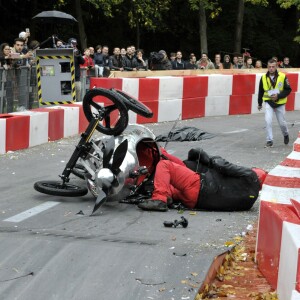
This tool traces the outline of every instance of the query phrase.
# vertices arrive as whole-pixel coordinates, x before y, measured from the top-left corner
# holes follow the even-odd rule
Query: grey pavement
[[[94,217],[88,217],[94,205],[94,199],[90,194],[76,198],[66,198],[41,194],[32,189],[34,182],[40,180],[59,180],[58,176],[62,171],[78,140],[78,136],[0,156],[0,243],[0,299],[20,299],[25,300],[46,299],[93,299],[115,300],[128,299],[132,300],[155,299],[194,299],[199,288],[214,257],[226,250],[225,242],[246,231],[246,227],[257,220],[259,202],[249,212],[210,212],[198,211],[193,215],[189,210],[182,213],[189,221],[188,228],[164,228],[163,221],[173,221],[183,216],[173,209],[165,213],[145,212],[132,205],[116,203],[106,203]],[[192,126],[216,135],[214,138],[197,142],[170,142],[167,147],[168,151],[183,159],[187,157],[187,151],[193,147],[201,147],[212,155],[220,155],[232,162],[250,167],[255,166],[270,170],[283,160],[292,150],[292,143],[297,137],[300,126],[299,112],[287,112],[291,144],[285,147],[278,124],[274,121],[274,148],[265,148],[264,114],[212,117],[177,122],[177,127]],[[10,222],[4,220],[49,201],[59,202],[54,206],[20,222]],[[163,123],[146,125],[156,134],[167,133],[173,126],[172,121]],[[84,182],[72,177],[72,183],[84,184]],[[81,209],[85,215],[76,215]]]

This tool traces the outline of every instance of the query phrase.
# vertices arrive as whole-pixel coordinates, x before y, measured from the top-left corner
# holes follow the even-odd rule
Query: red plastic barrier
[[[250,95],[232,95],[230,96],[229,107],[229,115],[246,114],[251,114],[252,99],[252,95],[248,94]]]
[[[6,152],[9,151],[14,151],[22,149],[25,149],[29,147],[29,136],[30,120],[30,116],[22,115],[5,114],[1,114],[0,117],[2,119],[6,119]]]
[[[248,74],[247,75],[243,74],[244,75],[238,74],[240,75],[233,75],[232,91],[232,95],[251,95],[255,93],[256,74]]]
[[[282,234],[282,227],[284,221],[300,225],[300,221],[292,205],[273,203],[265,201],[261,201],[260,208],[260,216],[265,216],[259,220],[259,234],[257,242],[257,261],[260,270],[268,280],[273,289],[277,288],[278,271],[279,267],[280,253]]]
[[[155,78],[140,78],[139,81],[139,91],[138,100],[140,101],[152,110],[153,114],[153,117],[148,119],[143,117],[139,115],[137,115],[137,122],[138,124],[147,123],[156,123],[158,120],[159,97],[159,79]]]
[[[196,98],[183,98],[182,103],[182,120],[187,119],[189,119],[203,117],[205,116],[205,97],[198,97]]]

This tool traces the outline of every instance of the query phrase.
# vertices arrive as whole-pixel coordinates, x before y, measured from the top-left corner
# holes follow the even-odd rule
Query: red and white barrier
[[[154,117],[150,120],[130,113],[130,122],[144,123],[168,121],[176,120],[181,113],[181,119],[187,119],[208,116],[229,115],[259,113],[264,112],[257,109],[257,97],[262,73],[256,74],[214,74],[194,76],[177,77],[167,76],[169,77],[129,78],[91,78],[90,87],[116,88],[124,91],[138,99],[146,105],[151,108],[154,113]],[[292,88],[292,92],[288,98],[287,110],[293,110],[300,109],[300,79],[299,72],[293,73],[286,73]]]
[[[260,270],[269,282],[272,288],[276,289],[280,300],[300,300],[300,142],[300,137],[294,142],[294,151],[278,166],[273,169],[267,176],[262,189],[261,196],[258,233],[257,237],[256,254],[256,259]]]
[[[214,74],[194,76],[174,76],[139,78],[91,78],[90,83],[92,87],[114,88],[122,90],[138,99],[153,111],[153,117],[148,119],[129,111],[129,122],[141,124],[176,120],[180,116],[181,120],[210,116],[243,114],[260,113],[257,109],[257,97],[259,83],[262,73],[256,74]],[[88,123],[85,117],[80,102],[75,104],[36,109],[29,112],[16,113],[5,115],[0,115],[0,154],[16,150],[23,149],[46,142],[77,134],[84,131]],[[293,110],[300,109],[300,71],[286,74],[292,86],[292,93],[288,96],[287,110]],[[47,117],[40,115],[47,112]],[[29,125],[23,126],[23,122]],[[18,128],[19,132],[13,132]],[[23,116],[28,118],[19,119]],[[99,101],[103,102],[100,96]]]
[[[82,105],[68,105],[45,108],[41,108],[33,110],[0,115],[0,154],[3,154],[9,151],[13,151],[27,148],[42,144],[62,138],[72,136],[84,131],[87,122],[82,111]]]

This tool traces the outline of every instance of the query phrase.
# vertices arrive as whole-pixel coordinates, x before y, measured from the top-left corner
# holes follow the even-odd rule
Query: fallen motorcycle
[[[136,192],[148,179],[154,172],[156,165],[160,158],[159,147],[155,140],[155,136],[149,129],[142,125],[134,124],[128,124],[128,109],[146,118],[150,118],[154,115],[151,110],[139,101],[121,91],[114,89],[95,88],[87,92],[83,100],[83,109],[89,124],[75,148],[60,177],[61,181],[39,181],[34,184],[34,189],[42,193],[50,195],[72,197],[82,196],[90,192],[96,199],[95,205],[92,214],[106,201],[119,201]],[[86,188],[70,183],[70,176],[72,173],[86,181]],[[93,138],[93,135],[96,130],[106,135],[100,138]]]

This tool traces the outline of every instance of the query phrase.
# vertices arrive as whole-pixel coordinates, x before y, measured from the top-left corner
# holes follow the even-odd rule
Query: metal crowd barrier
[[[38,94],[37,81],[36,68],[35,66],[29,67],[24,66],[17,69],[7,69],[7,70],[0,66],[0,113],[7,113],[26,110],[39,107]],[[81,68],[81,92],[80,99],[76,99],[81,102],[85,94],[90,88],[90,77],[94,77],[96,75],[94,69],[88,70]]]
[[[25,66],[17,69],[8,69],[0,68],[0,80],[1,84],[0,89],[0,113],[8,113],[12,112],[21,111],[38,107],[37,86],[36,68],[34,66],[29,68]]]

